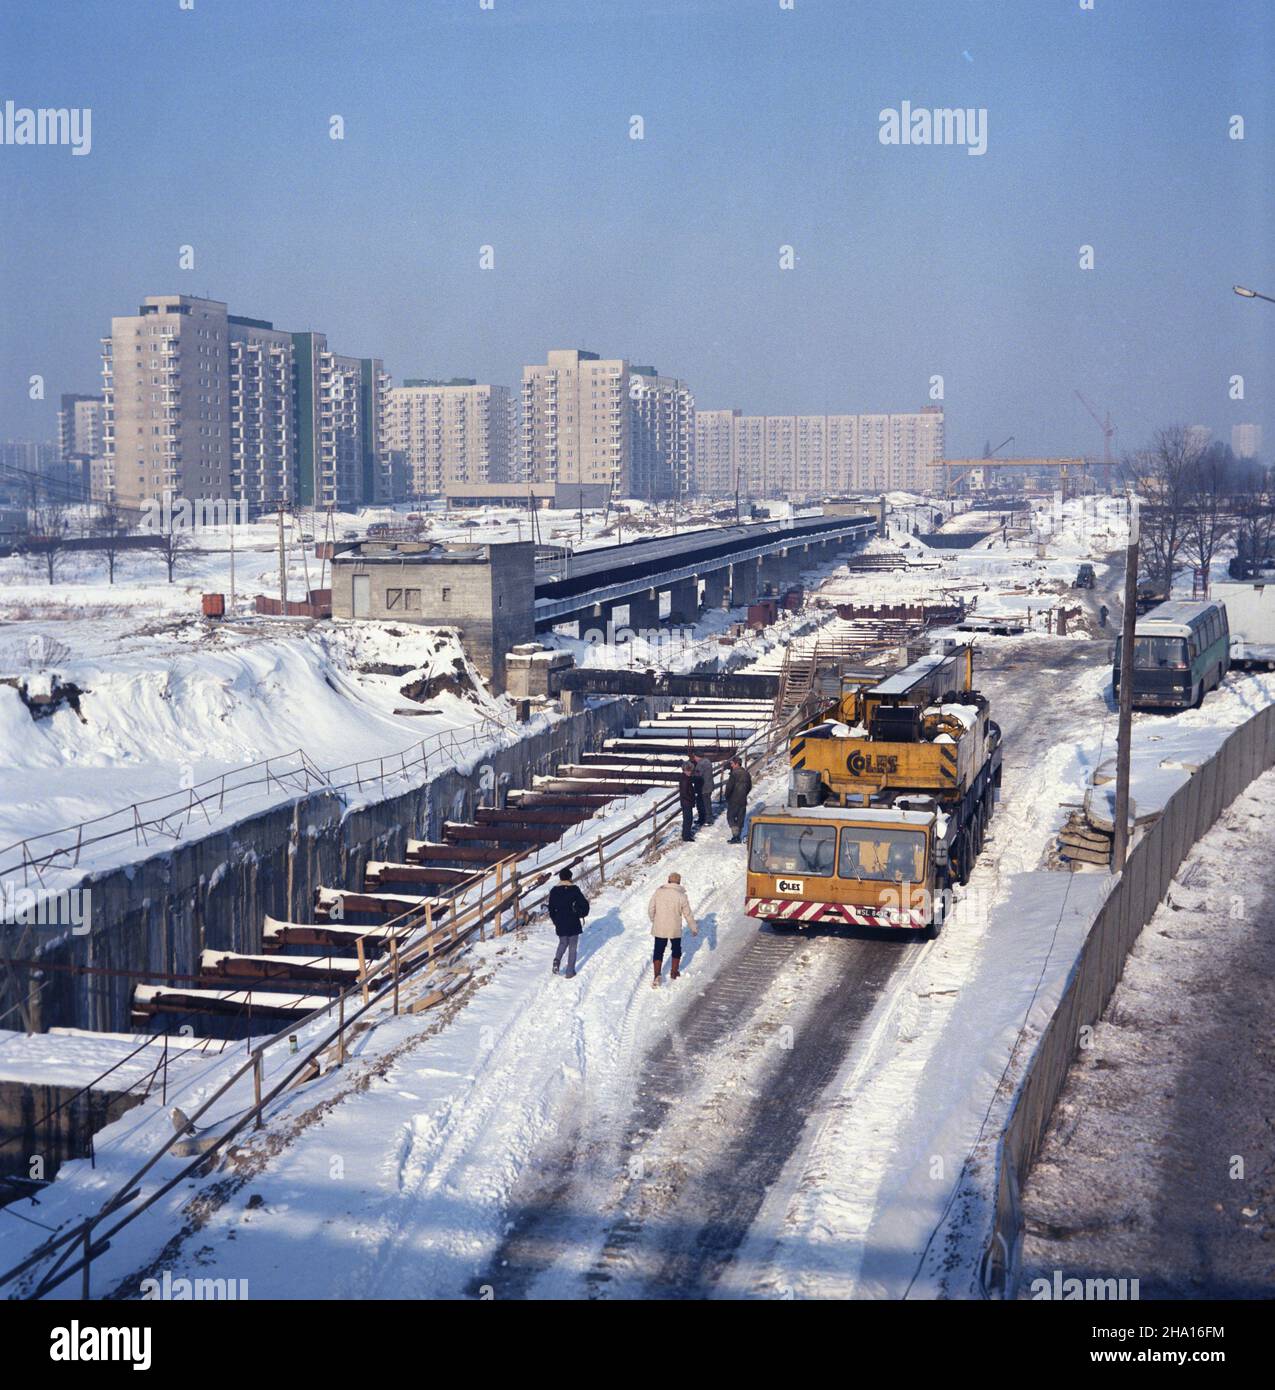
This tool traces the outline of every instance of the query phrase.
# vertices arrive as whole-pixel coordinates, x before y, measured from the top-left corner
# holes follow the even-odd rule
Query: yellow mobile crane
[[[973,648],[965,644],[945,653],[926,656],[874,685],[863,674],[843,679],[839,700],[791,738],[791,775],[787,807],[751,818],[745,911],[750,915],[797,928],[828,922],[922,930],[937,937],[950,904],[952,884],[965,882],[982,845],[1001,779],[1001,732],[990,718],[988,700],[973,688]]]

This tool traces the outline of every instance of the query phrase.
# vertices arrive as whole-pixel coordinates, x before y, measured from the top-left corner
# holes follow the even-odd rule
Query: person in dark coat
[[[712,822],[711,797],[713,782],[713,771],[711,759],[702,754],[693,759],[693,779],[695,783],[697,810],[697,820],[699,827]]]
[[[551,890],[548,897],[548,912],[558,935],[558,944],[552,967],[554,975],[559,973],[561,961],[565,951],[567,958],[566,970],[561,973],[567,978],[574,977],[579,938],[583,928],[583,920],[590,912],[590,903],[574,882],[571,868],[563,868],[559,875],[559,881]]]
[[[752,786],[751,776],[738,757],[732,758],[724,792],[728,825],[732,833],[729,842],[733,844],[740,843],[747,810],[747,802]]]
[[[681,770],[678,783],[679,804],[682,814],[682,840],[691,842],[694,838],[693,817],[697,801],[697,786],[693,775],[695,766],[689,760]]]

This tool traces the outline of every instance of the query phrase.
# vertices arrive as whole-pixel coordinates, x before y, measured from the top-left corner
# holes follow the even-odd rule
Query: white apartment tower
[[[632,496],[631,412],[629,406],[629,365],[625,359],[601,359],[597,354],[578,349],[549,350],[546,363],[523,367],[521,467],[524,478],[532,482],[597,483],[607,484],[615,496]]]
[[[631,495],[644,501],[685,497],[692,492],[695,449],[695,414],[694,397],[686,383],[677,379],[660,376],[653,367],[632,365],[630,369],[629,388],[632,446]]]
[[[1252,459],[1260,456],[1262,445],[1262,430],[1260,425],[1253,423],[1240,423],[1231,427],[1231,450],[1238,459]]]
[[[746,416],[737,411],[696,412],[695,486],[699,494],[715,496],[731,495],[737,484],[741,497],[810,499],[856,491],[875,492],[894,490],[921,491],[935,483],[932,465],[944,456],[944,425],[941,407],[930,406],[917,413],[886,415]]]
[[[447,483],[507,482],[513,477],[512,456],[514,445],[514,401],[507,387],[477,383],[473,378],[444,381],[415,379],[388,390],[384,444],[404,456],[407,492],[412,497],[436,497],[444,494]]]
[[[294,385],[294,353],[292,335],[265,322],[230,315],[229,392],[233,495],[247,502],[252,513],[295,503],[295,470],[296,438]]]

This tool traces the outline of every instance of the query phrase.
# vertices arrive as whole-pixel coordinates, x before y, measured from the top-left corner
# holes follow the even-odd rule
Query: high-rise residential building
[[[736,409],[696,410],[694,414],[694,467],[691,492],[705,496],[732,496],[736,490],[736,460],[735,425],[741,414],[737,408]]]
[[[349,510],[365,503],[396,500],[389,495],[391,472],[380,456],[384,412],[387,408],[390,382],[379,359],[363,359],[332,353],[323,334],[309,331],[292,334],[295,358],[297,442],[296,493],[300,505]]]
[[[0,444],[0,504],[8,506],[30,506],[47,495],[62,501],[73,501],[77,499],[66,487],[59,446],[49,441],[9,440]]]
[[[1262,445],[1262,430],[1260,425],[1253,423],[1241,423],[1231,427],[1231,448],[1234,455],[1241,459],[1254,459],[1260,456]]]
[[[229,322],[225,303],[179,295],[148,296],[134,316],[113,317],[111,336],[103,341],[105,487],[124,507],[139,508],[145,500],[166,496],[220,500],[232,497],[229,413]]]
[[[103,396],[63,393],[59,412],[59,451],[62,478],[66,483],[69,495],[77,495],[88,500],[93,461],[102,455]]]
[[[389,381],[378,359],[347,358],[330,352],[324,334],[285,332],[267,321],[229,314],[225,303],[182,295],[147,296],[137,315],[113,318],[111,336],[103,340],[103,450],[96,483],[100,492],[131,508],[165,496],[212,501],[239,499],[255,511],[296,504],[346,508],[389,499],[391,471],[381,455],[381,432]]]
[[[932,465],[944,456],[944,427],[942,407],[930,406],[917,413],[885,415],[746,416],[737,411],[704,411],[696,413],[695,487],[703,495],[731,495],[737,486],[741,497],[808,499],[854,491],[922,490],[934,484]]]
[[[692,490],[695,447],[695,398],[684,381],[659,375],[654,367],[631,365],[629,395],[631,419],[631,495],[646,501],[688,496]]]
[[[295,416],[294,350],[291,333],[274,328],[269,322],[232,315],[228,316],[229,348],[229,407],[233,496],[247,503],[251,514],[296,503],[295,455],[297,442]]]
[[[508,388],[461,378],[449,380],[410,379],[389,390],[385,420],[385,446],[404,455],[407,496],[435,497],[444,495],[448,483],[508,482],[513,476],[512,456],[515,443],[514,401]]]
[[[524,479],[535,482],[604,483],[616,497],[632,496],[632,418],[629,402],[629,365],[625,359],[601,359],[598,354],[578,349],[549,350],[546,363],[523,367],[521,467]]]

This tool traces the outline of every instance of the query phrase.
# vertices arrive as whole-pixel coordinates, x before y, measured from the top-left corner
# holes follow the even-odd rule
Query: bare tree
[[[1182,566],[1196,479],[1196,468],[1201,451],[1186,426],[1174,425],[1156,431],[1150,448],[1129,457],[1127,464],[1141,502],[1141,568],[1146,578],[1167,595],[1171,590],[1174,576]]]
[[[1208,588],[1212,563],[1218,550],[1234,530],[1234,520],[1231,508],[1231,494],[1235,481],[1235,459],[1229,447],[1219,442],[1211,445],[1200,454],[1195,466],[1193,495],[1186,520],[1184,554],[1201,573],[1206,593]]]
[[[105,556],[108,569],[108,582],[113,584],[117,559],[122,547],[121,542],[130,529],[127,516],[112,498],[101,505],[93,525],[94,535],[100,539],[100,548]]]
[[[166,566],[168,581],[171,585],[176,571],[188,569],[193,560],[190,533],[170,518],[166,529],[161,532],[161,544],[157,548]]]
[[[27,551],[44,559],[49,585],[54,583],[62,558],[65,553],[66,531],[65,503],[46,491],[33,506],[30,513],[29,531],[26,546]]]

